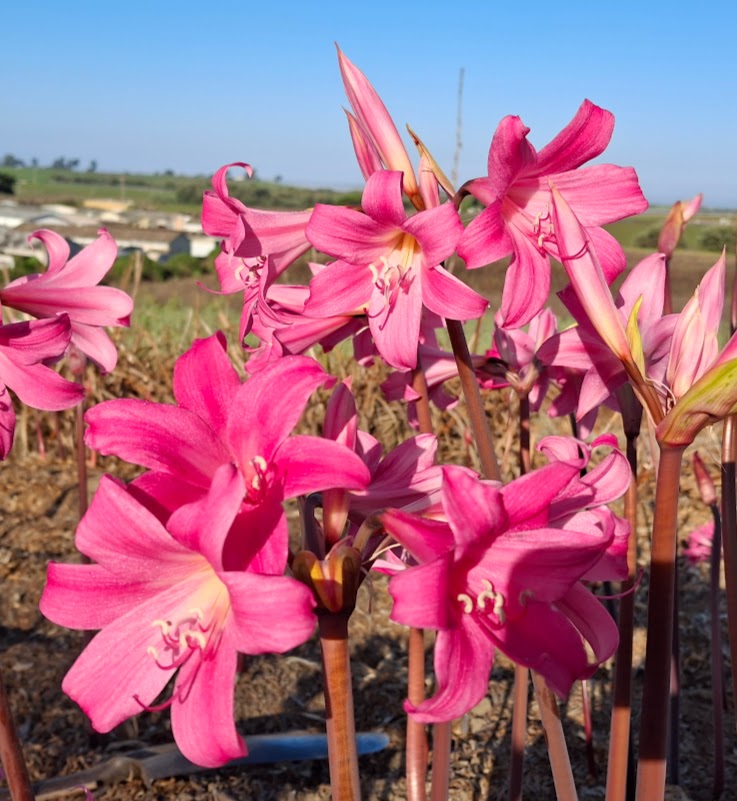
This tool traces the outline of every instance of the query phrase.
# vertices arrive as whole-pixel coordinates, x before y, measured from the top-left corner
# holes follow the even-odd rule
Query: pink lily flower
[[[347,337],[354,336],[354,351],[358,360],[356,338],[367,329],[368,322],[365,315],[345,314],[322,318],[307,317],[302,313],[310,293],[307,286],[272,284],[265,295],[270,314],[253,314],[251,331],[259,340],[258,347],[245,349],[251,353],[246,365],[247,372],[253,373],[286,355],[301,355],[316,344],[320,345],[326,353]],[[247,331],[245,325],[246,305],[241,320],[240,338],[241,342]],[[314,274],[325,268],[325,265],[309,264]]]
[[[710,520],[694,529],[687,535],[686,544],[682,552],[690,565],[694,566],[710,561],[714,535],[714,519]]]
[[[578,301],[578,295],[566,290],[560,295],[576,320],[577,325],[553,336],[539,348],[538,357],[543,364],[561,368],[582,371],[583,375],[577,405],[577,416],[580,420],[603,404],[617,409],[616,390],[627,382],[628,376],[622,361],[602,338],[600,331],[603,315],[592,309],[590,317]],[[613,314],[617,317],[611,328],[618,327],[624,338],[625,347],[629,350],[625,332],[628,322],[637,308],[636,319],[641,341],[646,376],[661,386],[665,378],[665,371],[676,321],[676,315],[663,316],[665,277],[665,265],[663,254],[654,254],[645,258],[632,269],[612,301]],[[594,284],[583,281],[580,291],[585,292]],[[602,290],[611,296],[609,288],[602,284]]]
[[[707,272],[678,317],[673,333],[665,378],[667,384],[674,398],[681,398],[715,361],[719,353],[718,337],[725,296],[726,260],[724,251],[720,258]]]
[[[447,522],[416,517],[395,509],[381,516],[387,531],[420,563],[395,574],[389,586],[394,602],[392,619],[409,626],[437,628],[435,651],[436,695],[416,706],[405,701],[405,709],[419,722],[448,721],[465,713],[486,694],[495,646],[516,661],[541,672],[553,689],[565,697],[575,679],[587,677],[616,650],[617,628],[602,606],[578,581],[592,573],[616,537],[612,514],[594,514],[585,507],[598,504],[595,486],[582,487],[577,477],[581,462],[588,461],[587,451],[581,459],[564,458],[502,487],[473,478],[467,471],[452,467],[443,468],[442,506]],[[606,475],[600,474],[594,485],[607,484]],[[593,649],[594,662],[588,660],[586,642]]]
[[[80,402],[85,395],[82,385],[64,379],[42,362],[60,358],[68,346],[71,334],[71,328],[68,316],[63,314],[49,319],[0,325],[0,460],[4,460],[12,448],[15,426],[15,415],[8,389],[12,389],[22,402],[34,408],[53,411],[69,408]]]
[[[423,306],[442,317],[464,320],[480,317],[488,305],[487,301],[441,267],[441,262],[453,253],[463,226],[454,207],[449,203],[407,217],[402,201],[402,172],[379,171],[369,177],[362,198],[363,211],[317,204],[307,227],[307,237],[316,248],[337,259],[312,279],[305,315],[324,317],[364,310],[368,313],[370,330],[380,354],[392,366],[404,371],[415,367]]]
[[[360,168],[367,180],[381,162],[389,171],[400,171],[403,175],[402,187],[404,191],[417,208],[423,208],[418,185],[411,162],[394,123],[381,99],[365,76],[342,52],[336,44],[340,70],[347,96],[355,115],[348,115],[350,129]]]
[[[287,651],[308,639],[314,629],[314,601],[308,588],[283,574],[286,564],[286,549],[272,571],[265,571],[258,557],[259,537],[240,541],[237,564],[229,560],[228,533],[241,505],[242,487],[237,467],[226,463],[217,469],[203,505],[181,508],[165,525],[113,479],[104,477],[90,507],[77,529],[76,546],[96,564],[49,564],[47,585],[40,601],[40,609],[50,620],[73,629],[101,629],[66,674],[61,688],[84,709],[96,731],[105,732],[144,709],[171,708],[172,731],[179,748],[189,760],[206,767],[215,767],[246,754],[245,744],[234,727],[233,694],[238,652],[248,654]],[[171,698],[154,708],[155,701],[174,675],[175,681]]]
[[[357,453],[370,471],[371,479],[367,487],[359,490],[334,489],[323,491],[324,527],[328,541],[335,541],[340,537],[349,517],[357,526],[370,515],[389,506],[403,506],[419,500],[438,490],[441,482],[441,467],[435,464],[437,437],[427,434],[410,437],[384,456],[381,443],[368,433],[358,429],[355,400],[348,382],[343,382],[335,389],[326,409],[323,436],[341,443]]]
[[[117,361],[117,350],[107,334],[102,330],[103,326],[129,326],[133,304],[131,298],[120,289],[98,285],[113,265],[117,254],[117,245],[105,229],[100,229],[98,239],[84,248],[73,258],[69,258],[69,246],[65,239],[53,231],[42,229],[30,235],[28,240],[39,239],[48,250],[48,268],[45,273],[23,276],[11,282],[0,291],[0,303],[39,318],[53,317],[63,313],[68,314],[71,324],[71,342],[106,372],[113,370]]]
[[[275,553],[280,564],[287,547],[286,519],[280,502],[285,499],[332,487],[360,489],[367,485],[370,474],[360,458],[342,445],[313,436],[290,436],[312,391],[333,381],[312,358],[289,356],[255,374],[242,384],[227,355],[224,337],[218,334],[197,342],[177,361],[174,373],[174,393],[178,406],[131,399],[106,401],[87,412],[86,442],[94,449],[145,466],[149,470],[132,483],[134,491],[151,499],[164,521],[178,507],[204,499],[221,465],[236,465],[242,505],[233,525],[233,542],[258,540],[264,548],[263,559],[270,560]]]
[[[608,165],[595,165],[579,171],[580,166],[603,152],[612,136],[614,116],[586,99],[570,123],[538,153],[527,140],[528,129],[517,116],[507,116],[500,122],[491,144],[488,160],[488,176],[467,182],[459,191],[459,196],[471,193],[487,207],[467,227],[457,249],[469,268],[476,268],[513,254],[505,282],[501,313],[504,327],[518,327],[529,321],[546,303],[550,287],[549,255],[561,261],[560,246],[551,216],[552,200],[549,182],[553,182],[575,211],[606,267],[605,277],[608,284],[626,267],[624,253],[615,239],[599,226],[645,211],[648,204],[643,196],[634,169]]]
[[[244,306],[241,324],[242,337],[249,332],[255,318],[263,317],[268,321],[278,321],[278,313],[272,309],[266,298],[269,288],[286,269],[311,247],[303,234],[312,211],[294,212],[267,211],[249,208],[236,198],[231,197],[227,185],[227,172],[234,167],[241,167],[251,177],[252,167],[241,161],[222,166],[214,175],[212,181],[213,190],[203,195],[202,228],[208,235],[222,237],[221,253],[214,262],[223,294],[244,291]]]

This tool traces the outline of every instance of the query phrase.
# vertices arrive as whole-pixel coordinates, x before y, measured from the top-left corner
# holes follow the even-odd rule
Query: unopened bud
[[[701,499],[705,505],[710,506],[717,504],[717,497],[714,483],[703,461],[696,451],[693,456],[693,466],[694,474]]]

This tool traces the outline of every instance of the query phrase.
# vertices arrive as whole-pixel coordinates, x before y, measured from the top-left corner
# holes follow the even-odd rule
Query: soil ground
[[[0,468],[0,663],[33,779],[63,776],[100,763],[125,748],[170,741],[168,713],[146,713],[108,736],[92,733],[79,708],[60,691],[62,678],[83,647],[85,635],[60,628],[45,620],[37,609],[48,561],[78,561],[72,540],[79,512],[75,465],[70,455],[73,412],[60,416],[21,416],[24,444]],[[391,743],[383,753],[361,758],[361,779],[365,798],[398,801],[405,798],[403,701],[406,689],[406,632],[388,619],[390,603],[381,577],[364,585],[351,624],[353,677],[358,729],[387,732]],[[712,746],[707,566],[689,567],[680,559],[682,684],[680,721],[681,783],[687,796],[696,801],[710,799]],[[325,708],[321,684],[319,646],[314,639],[288,655],[248,658],[236,685],[236,716],[245,735],[296,730],[323,731]],[[179,779],[159,779],[147,788],[139,778],[94,792],[97,801],[177,801],[246,799],[318,801],[329,797],[327,761],[213,771]],[[457,801],[499,801],[506,798],[509,757],[512,665],[501,655],[495,662],[486,699],[453,727],[451,798]],[[560,707],[581,799],[604,799],[612,664],[606,664],[590,682],[594,727],[595,775],[587,767],[580,685]],[[132,394],[163,401],[168,397],[173,354],[157,353],[154,365],[149,348],[122,348],[120,366],[114,375],[95,381],[94,399]],[[376,388],[381,376],[354,376],[363,423],[391,445],[406,436],[401,408],[382,401]],[[525,798],[554,799],[543,734],[531,699],[526,757]],[[642,447],[638,535],[640,564],[646,564],[652,508],[652,464]],[[725,681],[726,799],[737,798],[737,742],[730,681]],[[636,735],[644,652],[647,581],[646,573],[636,595],[634,731]],[[709,514],[699,501],[688,464],[684,466],[678,537],[682,538]],[[442,460],[474,464],[456,428],[463,407],[435,418],[443,436]],[[514,437],[507,432],[514,403],[502,392],[487,402],[506,457],[507,473],[513,472]],[[677,259],[674,286],[679,308],[695,284],[693,265],[680,269]],[[112,459],[100,459],[89,468],[92,485],[105,471],[131,479],[132,469]],[[698,445],[715,478],[718,473],[718,433],[706,433]],[[323,407],[318,399],[305,416],[304,431],[316,432]],[[553,423],[541,416],[535,436],[553,432]],[[722,618],[722,648],[727,678],[729,669],[725,622]],[[45,459],[38,456],[36,429],[46,444]],[[613,417],[602,415],[600,426],[616,429]],[[142,289],[167,296],[175,286]],[[428,637],[427,671],[433,671]],[[706,257],[697,274],[712,263]]]

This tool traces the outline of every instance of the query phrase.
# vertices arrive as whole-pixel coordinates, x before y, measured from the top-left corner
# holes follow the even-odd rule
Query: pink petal
[[[369,270],[346,261],[337,261],[330,264],[310,281],[310,296],[305,306],[305,315],[323,317],[343,314],[360,309],[368,305],[374,288],[374,280]]]
[[[382,169],[381,157],[367,132],[362,125],[354,115],[344,109],[349,125],[349,130],[357,160],[364,179],[367,179],[375,172]]]
[[[246,654],[283,653],[303,643],[311,636],[316,623],[314,613],[315,601],[310,590],[303,584],[290,577],[262,575],[250,572],[226,572],[219,575],[228,588],[231,600],[232,616],[228,622],[236,649]]]
[[[274,460],[284,481],[284,498],[290,498],[325,489],[335,488],[346,489],[364,489],[368,484],[371,477],[368,469],[359,456],[340,443],[313,436],[292,436],[285,440],[274,456]]]
[[[557,607],[564,613],[577,629],[592,649],[595,667],[599,665],[612,656],[616,651],[619,639],[617,627],[610,614],[599,600],[594,597],[591,592],[579,583],[573,586],[563,599],[557,603]]]
[[[157,589],[155,575],[142,574],[137,581],[111,574],[107,569],[99,565],[60,564],[52,562],[48,565],[47,581],[39,603],[40,610],[46,617],[59,625],[76,630],[94,630],[104,628],[125,614],[133,607],[141,604],[170,582],[165,576],[159,576],[160,583]],[[94,604],[89,600],[94,597]]]
[[[113,454],[125,460],[154,470],[178,475],[189,483],[209,488],[210,478],[220,464],[233,460],[231,455],[213,431],[200,417],[186,409],[134,399],[119,399],[98,404],[86,413],[85,420],[89,425],[84,438],[88,446],[105,454]]]
[[[437,687],[436,693],[429,699],[416,706],[405,700],[405,709],[417,723],[448,721],[460,717],[480,702],[487,692],[494,653],[493,644],[482,630],[472,622],[454,629],[437,632],[434,661]]]
[[[402,186],[403,172],[380,170],[372,174],[368,179],[362,197],[361,205],[364,212],[379,223],[389,226],[401,227],[407,218],[402,199]]]
[[[416,214],[409,218],[403,226],[403,230],[414,237],[420,245],[422,252],[422,262],[425,267],[436,267],[453,253],[463,232],[463,227],[458,213],[452,203],[447,202],[439,206]]]
[[[533,174],[542,175],[573,170],[602,153],[606,148],[611,138],[614,126],[614,116],[608,111],[595,105],[588,100],[584,100],[574,117],[551,142],[539,151]]]
[[[224,430],[233,398],[241,382],[227,354],[227,345],[224,336],[219,332],[209,338],[196,340],[188,351],[177,360],[174,368],[173,387],[176,400],[180,407],[187,409],[200,417],[215,431]]]
[[[205,561],[177,542],[154,515],[146,509],[112,478],[104,475],[86,514],[78,525],[75,541],[77,548],[84,554],[102,566],[113,575],[136,583],[144,576],[155,582],[156,577],[151,575],[152,566],[157,565],[168,573],[167,583],[171,583],[178,575],[187,576]]]
[[[106,332],[99,327],[87,325],[72,321],[72,331],[71,342],[90,359],[98,365],[103,374],[111,372],[116,366],[118,357],[117,348]]]
[[[76,701],[89,718],[96,731],[108,732],[124,720],[142,711],[145,706],[151,706],[171,678],[171,671],[160,668],[148,648],[159,646],[161,638],[160,629],[154,625],[155,620],[179,619],[191,607],[191,599],[200,582],[199,578],[195,581],[184,581],[167,587],[141,604],[134,607],[96,635],[70,669],[62,684],[63,691]]]
[[[495,201],[476,216],[466,228],[458,244],[458,254],[466,263],[467,268],[474,269],[501,260],[513,252],[514,245],[501,212],[501,201]]]
[[[335,381],[313,359],[299,356],[288,356],[253,375],[239,388],[232,403],[226,437],[238,462],[242,468],[258,455],[268,463],[275,451],[293,430],[298,421],[311,394],[320,386],[330,385]]]
[[[371,297],[368,313],[370,330],[377,348],[383,359],[391,366],[401,370],[415,369],[417,359],[422,311],[422,288],[421,277],[418,270],[412,268],[395,291],[393,302],[387,300],[382,292],[375,288]]]
[[[207,495],[174,511],[167,524],[167,529],[176,540],[190,550],[202,554],[216,570],[222,569],[222,553],[225,539],[240,507],[245,495],[245,483],[242,473],[231,462],[220,466],[215,472]]]
[[[179,671],[174,691],[174,702],[171,707],[171,724],[175,740],[183,755],[192,762],[203,767],[212,768],[220,766],[232,759],[244,756],[247,752],[243,739],[237,733],[234,722],[234,687],[237,664],[237,654],[231,634],[226,628],[214,653],[203,658],[194,655]]]
[[[397,509],[390,509],[381,514],[382,522],[387,532],[393,537],[420,562],[429,562],[451,550],[454,544],[453,534],[447,523],[431,519],[419,518]]]
[[[543,604],[529,602],[526,613],[492,632],[501,650],[516,662],[539,672],[554,691],[563,698],[567,697],[573,682],[578,679],[588,677],[593,671],[589,664],[581,636],[564,614]]]
[[[359,121],[372,140],[385,165],[390,170],[400,170],[404,175],[404,189],[410,197],[417,196],[418,190],[411,162],[397,130],[385,106],[373,87],[362,72],[337,48],[340,69],[347,97]]]
[[[10,396],[6,387],[0,383],[0,460],[4,460],[10,452],[13,443],[15,424],[15,415]]]
[[[380,257],[394,248],[401,231],[395,224],[378,222],[366,214],[349,208],[316,204],[306,230],[307,238],[315,248],[333,257],[361,266],[380,262]]]
[[[504,508],[509,518],[509,526],[516,528],[527,528],[546,524],[549,518],[548,513],[551,503],[564,487],[566,487],[577,474],[579,467],[554,463],[527,474],[504,486],[501,490]]]
[[[498,487],[483,483],[464,470],[447,465],[443,470],[442,502],[444,510],[458,546],[479,547],[488,546],[494,536],[505,528],[508,522],[504,504]]]
[[[452,577],[453,555],[450,551],[425,564],[411,567],[395,574],[389,585],[389,591],[393,601],[391,619],[404,625],[421,628],[445,629],[452,625],[451,612],[449,600],[452,594]]]
[[[42,242],[48,253],[48,267],[45,275],[50,277],[58,273],[65,265],[69,259],[70,250],[68,242],[60,235],[53,231],[46,229],[42,229],[34,232],[28,237],[30,243],[34,238]]]
[[[521,326],[528,322],[540,311],[547,300],[550,289],[550,271],[548,257],[542,254],[525,235],[513,229],[515,252],[506,274],[505,279],[500,313],[502,326],[511,328]]]
[[[118,252],[117,245],[111,235],[104,228],[99,231],[99,237],[81,250],[65,264],[62,270],[51,276],[48,270],[45,277],[53,280],[54,286],[76,287],[80,288],[96,286],[107,274],[113,266]],[[132,303],[126,294],[130,304],[129,315],[132,308]]]
[[[646,328],[653,322],[661,318],[663,312],[665,277],[666,272],[665,257],[660,253],[649,255],[638,263],[631,271],[623,282],[618,294],[621,301],[617,303],[624,318],[629,319],[631,312],[638,300],[642,297],[642,302],[638,316],[638,323],[641,329]]]
[[[51,411],[56,411],[74,406],[83,400],[85,393],[82,386],[63,378],[53,370],[41,364],[19,365],[9,357],[7,352],[0,349],[0,381],[12,389],[23,403],[35,408]]]
[[[422,270],[422,288],[423,304],[432,311],[445,318],[465,321],[471,319],[476,319],[482,316],[488,307],[489,303],[484,297],[472,290],[457,278],[438,266]]]
[[[536,156],[534,149],[526,139],[530,129],[526,127],[519,117],[510,115],[503,118],[495,131],[489,151],[487,164],[489,179],[489,190],[496,198],[501,199],[520,173],[524,172],[535,164]]]

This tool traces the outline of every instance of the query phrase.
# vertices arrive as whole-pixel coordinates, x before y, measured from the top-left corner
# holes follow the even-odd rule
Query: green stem
[[[660,464],[657,479],[651,553],[651,563],[647,629],[648,635],[643,693],[636,801],[650,801],[663,798],[665,793],[666,759],[670,689],[670,677],[673,631],[674,590],[678,496],[683,447],[673,447],[660,443]]]
[[[326,726],[328,742],[330,776],[333,801],[360,801],[360,789],[356,743],[353,699],[348,640],[348,613],[342,612],[337,614],[323,613],[318,615],[319,631],[322,654],[326,712]]]

